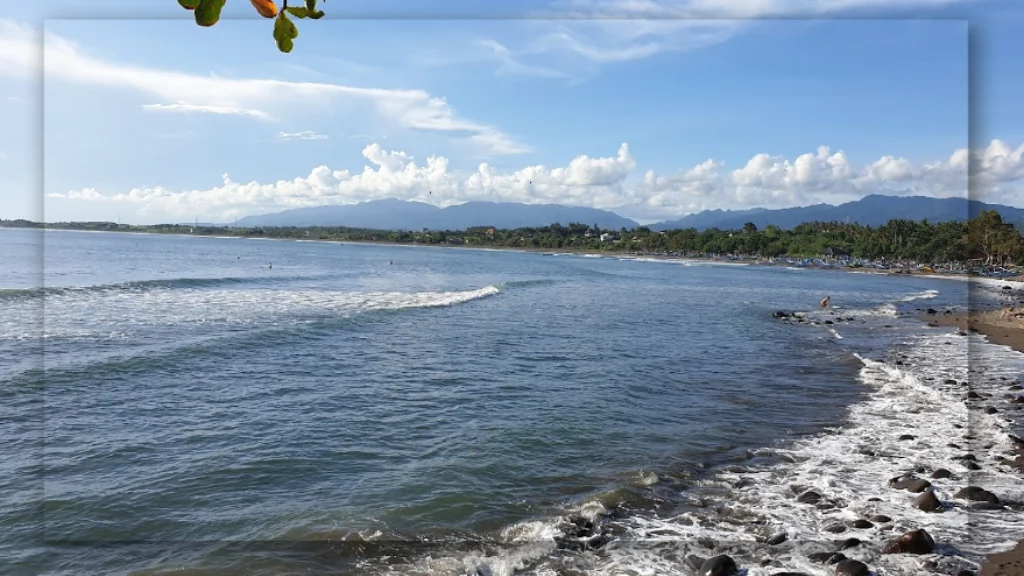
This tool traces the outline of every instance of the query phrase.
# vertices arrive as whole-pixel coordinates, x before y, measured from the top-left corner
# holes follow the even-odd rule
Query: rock
[[[976,576],[978,575],[974,572],[969,570],[964,569],[956,573],[956,576]]]
[[[687,565],[694,570],[699,570],[706,560],[706,558],[694,555],[689,555],[684,559]]]
[[[990,406],[985,408],[985,410],[984,410],[986,414],[994,414],[998,413],[998,410],[994,407]]]
[[[839,550],[845,550],[860,546],[862,543],[862,541],[856,538],[848,538],[839,544]]]
[[[821,501],[822,497],[818,492],[810,490],[801,494],[797,497],[797,501],[801,503],[810,504],[815,504]]]
[[[913,506],[921,510],[928,512],[933,512],[942,508],[941,503],[932,491],[926,491],[914,500]]]
[[[952,473],[946,469],[941,468],[934,471],[931,475],[931,479],[944,479],[952,477]]]
[[[966,395],[968,399],[980,399],[981,397],[978,393],[972,390],[973,391],[968,391],[967,395]]]
[[[970,505],[971,510],[1002,510],[1003,506],[999,504],[988,502],[976,502]]]
[[[972,461],[968,461],[963,464],[965,468],[969,470],[976,471],[981,469],[981,466],[976,463]]]
[[[786,318],[790,317],[790,314],[783,311],[777,311],[772,314],[773,318]]]
[[[850,559],[845,559],[836,565],[835,574],[837,576],[868,576],[870,572],[867,565],[859,561]]]
[[[933,315],[937,314],[937,310],[936,310],[932,308],[928,308],[925,312],[929,315]]]
[[[844,525],[837,523],[828,526],[823,529],[826,531],[832,533],[840,533],[845,532],[847,528]]]
[[[754,480],[749,478],[743,478],[735,483],[733,486],[734,488],[739,489],[750,486],[755,484]]]
[[[919,493],[931,487],[930,482],[910,475],[910,476],[897,477],[890,480],[889,485],[894,488],[905,490],[916,493]]]
[[[779,532],[767,539],[766,543],[769,545],[777,545],[784,542],[789,538],[785,532]]]
[[[883,554],[913,554],[918,555],[931,553],[935,550],[935,545],[934,541],[928,533],[923,529],[919,529],[904,534],[886,544],[882,551]]]
[[[738,572],[738,568],[734,560],[729,555],[720,555],[708,559],[700,566],[698,573],[702,576],[733,576]]]
[[[915,440],[916,436],[908,434],[904,434],[904,435],[899,436],[898,440],[901,441]]]
[[[867,520],[863,519],[858,519],[851,523],[852,527],[859,529],[869,529],[874,527],[873,523]]]
[[[957,383],[958,382],[954,379],[944,379],[942,384],[951,385],[956,385]]]
[[[881,514],[877,514],[870,517],[870,521],[877,523],[888,523],[892,521],[890,517]]]
[[[818,552],[809,554],[808,557],[813,562],[825,564],[836,564],[846,560],[846,556],[837,552]]]

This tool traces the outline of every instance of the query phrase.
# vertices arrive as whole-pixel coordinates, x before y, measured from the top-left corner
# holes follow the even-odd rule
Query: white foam
[[[501,291],[495,286],[487,286],[476,290],[441,292],[386,293],[382,292],[340,292],[325,290],[222,289],[170,289],[106,291],[75,290],[45,297],[45,332],[39,322],[41,309],[39,303],[26,300],[0,302],[0,340],[38,337],[80,339],[115,334],[120,338],[138,326],[174,326],[208,324],[237,325],[272,325],[301,323],[328,315],[348,316],[372,311],[451,306],[495,295]]]
[[[821,576],[831,575],[835,568],[811,562],[806,554],[836,548],[831,543],[855,536],[868,543],[843,554],[864,561],[881,575],[896,576],[923,574],[922,560],[941,560],[938,556],[880,555],[883,542],[910,529],[925,528],[940,545],[952,545],[966,553],[967,559],[948,557],[940,561],[974,569],[984,554],[1005,550],[1024,537],[1024,514],[1007,510],[982,512],[959,506],[940,513],[926,513],[909,505],[917,495],[888,487],[887,480],[918,467],[951,469],[958,479],[931,480],[941,502],[952,503],[957,490],[969,484],[965,469],[952,459],[973,449],[983,469],[970,477],[970,485],[980,486],[1009,501],[1024,499],[1024,485],[1018,475],[996,464],[995,456],[1010,453],[1009,422],[1000,415],[971,411],[971,432],[977,437],[973,444],[962,438],[968,429],[968,410],[961,398],[968,373],[967,338],[942,332],[910,340],[904,363],[915,368],[906,370],[887,363],[864,359],[860,379],[870,392],[867,400],[850,408],[848,426],[771,451],[794,462],[740,473],[723,472],[709,484],[731,495],[721,503],[743,512],[748,521],[733,523],[712,511],[689,512],[673,518],[661,519],[641,516],[628,520],[631,542],[610,547],[591,574],[660,574],[686,572],[682,562],[686,554],[712,555],[697,544],[698,537],[753,546],[758,537],[785,530],[793,545],[759,553],[758,558],[737,557],[752,576],[766,575],[785,569]],[[1024,368],[1024,355],[976,340],[970,343],[974,366],[992,366],[984,377],[974,374],[972,388],[1002,397],[1000,375],[1015,376]],[[882,513],[895,519],[892,532],[850,529],[841,535],[823,531],[829,524],[866,517]],[[846,508],[826,511],[796,501],[791,485],[803,485],[826,496],[849,502]],[[760,558],[790,558],[780,566],[756,567]],[[731,486],[741,478],[755,481],[750,487],[735,490]],[[672,544],[670,555],[649,546],[658,543]],[[898,441],[901,434],[914,434],[914,441]],[[861,449],[878,451],[879,457],[863,454]],[[766,523],[760,528],[750,521],[756,518]],[[952,378],[959,384],[943,383]]]
[[[918,293],[909,295],[898,299],[899,302],[910,302],[918,300],[922,300],[933,299],[939,296],[940,292],[937,290],[931,289]]]

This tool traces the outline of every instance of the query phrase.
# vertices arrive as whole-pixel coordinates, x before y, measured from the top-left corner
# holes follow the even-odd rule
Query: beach
[[[922,314],[921,319],[936,327],[954,327],[964,332],[976,332],[983,335],[991,343],[1009,347],[1024,354],[1024,307],[1010,305],[1001,307],[959,311],[946,314]],[[1013,549],[1002,553],[990,555],[986,564],[982,567],[981,576],[1013,576],[1024,574],[1024,540]],[[1011,286],[1016,289],[1009,292],[1021,292],[1018,283],[1014,282]],[[1007,294],[1008,301],[1019,294]]]

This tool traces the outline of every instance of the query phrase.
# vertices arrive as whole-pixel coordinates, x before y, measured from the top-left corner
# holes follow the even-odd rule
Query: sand
[[[1024,306],[1020,307],[1006,307],[994,310],[961,312],[952,314],[922,315],[922,319],[933,325],[945,327],[956,327],[964,331],[969,330],[978,332],[984,335],[989,342],[1010,347],[1017,351],[1024,353]]]

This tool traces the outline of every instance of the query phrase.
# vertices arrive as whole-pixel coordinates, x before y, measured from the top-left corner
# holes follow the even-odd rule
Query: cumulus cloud
[[[578,156],[560,168],[535,165],[504,173],[483,162],[473,171],[452,171],[446,158],[432,155],[421,163],[404,151],[386,150],[375,142],[362,149],[368,164],[358,171],[317,166],[308,175],[275,182],[236,183],[225,173],[219,186],[199,190],[173,191],[161,187],[136,189],[107,195],[91,188],[49,194],[50,198],[138,205],[143,214],[228,219],[239,215],[321,205],[346,204],[389,198],[419,201],[444,206],[475,200],[564,204],[608,209],[643,220],[672,218],[703,209],[760,207],[779,208],[822,202],[839,203],[874,194],[968,197],[968,174],[972,176],[971,198],[1018,205],[1024,197],[1024,143],[1016,148],[995,139],[987,147],[969,152],[964,148],[937,162],[915,164],[901,157],[887,156],[861,166],[851,162],[845,153],[824,146],[793,159],[757,153],[745,163],[729,170],[725,162],[711,159],[667,176],[648,171],[641,176],[636,174],[637,162],[625,142],[614,155],[603,157]]]
[[[368,88],[316,82],[292,82],[268,79],[241,79],[202,75],[104,60],[89,54],[73,42],[54,34],[46,34],[41,51],[39,33],[30,27],[0,19],[0,75],[26,76],[42,68],[45,54],[45,78],[50,81],[133,90],[159,100],[143,107],[148,110],[167,112],[233,114],[266,120],[295,109],[303,109],[295,103],[344,102],[354,107],[367,106],[384,122],[397,128],[427,131],[467,141],[486,156],[510,155],[529,152],[530,148],[494,126],[460,117],[446,100],[421,90]]]
[[[277,137],[284,140],[327,140],[329,136],[309,130],[292,133],[278,132]]]

